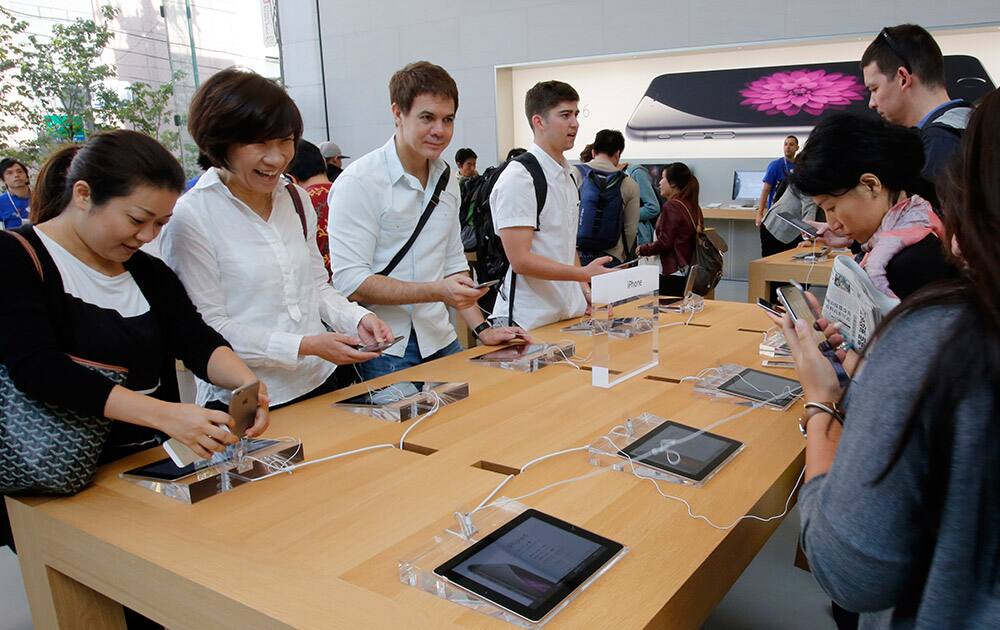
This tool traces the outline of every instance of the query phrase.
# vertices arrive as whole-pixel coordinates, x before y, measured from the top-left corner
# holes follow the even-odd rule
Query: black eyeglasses
[[[888,27],[881,29],[878,38],[882,39],[893,53],[899,58],[902,63],[902,65],[908,72],[912,74],[912,69],[907,57],[903,55],[891,36],[888,31]]]

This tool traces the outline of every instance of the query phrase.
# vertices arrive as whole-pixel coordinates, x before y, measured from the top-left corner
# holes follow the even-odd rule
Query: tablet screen
[[[435,569],[434,573],[530,621],[538,621],[624,548],[620,544],[530,508],[477,543]]]
[[[404,382],[396,382],[391,385],[375,389],[347,399],[339,401],[335,404],[345,405],[370,406],[389,404],[415,395],[423,391],[424,382]]]
[[[766,402],[767,405],[783,409],[790,405],[793,401],[801,395],[802,389],[799,381],[748,368],[718,386],[719,390],[732,395],[759,402]]]
[[[167,481],[174,481],[190,475],[199,470],[213,466],[218,463],[210,459],[198,461],[183,467],[178,467],[169,457],[137,468],[126,471],[122,474],[149,478]],[[246,453],[255,452],[272,445],[277,444],[277,440],[258,439],[251,440]]]
[[[470,361],[505,361],[516,360],[544,350],[547,346],[544,344],[517,344],[503,347],[483,355],[471,358]]]
[[[655,429],[620,451],[638,462],[695,481],[702,481],[742,446],[741,442],[711,433],[702,433],[693,438],[676,444],[663,444],[663,440],[678,441],[688,438],[699,430],[671,421],[666,421]],[[650,453],[655,449],[665,447],[669,449],[659,453]]]

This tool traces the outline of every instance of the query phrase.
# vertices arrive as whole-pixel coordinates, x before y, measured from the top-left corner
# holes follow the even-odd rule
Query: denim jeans
[[[416,333],[411,328],[408,344],[402,357],[397,357],[384,354],[367,362],[356,365],[362,380],[369,380],[440,358],[463,351],[462,347],[456,339],[449,344],[426,358],[421,358]]]

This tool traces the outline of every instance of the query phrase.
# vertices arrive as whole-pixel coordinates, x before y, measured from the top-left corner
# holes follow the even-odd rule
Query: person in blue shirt
[[[768,211],[779,196],[775,194],[794,169],[794,158],[799,148],[799,142],[797,137],[791,134],[785,138],[783,145],[783,156],[769,163],[763,179],[763,184],[756,212],[755,223],[760,230],[762,256],[767,256],[788,249],[773,237],[762,224]]]
[[[13,158],[4,158],[0,163],[0,173],[3,179],[4,191],[0,199],[0,220],[2,220],[4,229],[11,229],[19,227],[28,220],[30,192],[28,170],[24,164]]]

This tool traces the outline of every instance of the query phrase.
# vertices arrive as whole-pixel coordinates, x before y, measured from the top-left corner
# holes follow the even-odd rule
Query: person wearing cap
[[[343,154],[338,144],[332,141],[326,141],[319,145],[320,152],[325,160],[327,167],[327,177],[332,184],[343,170],[343,165],[342,160],[347,159],[351,157]]]

